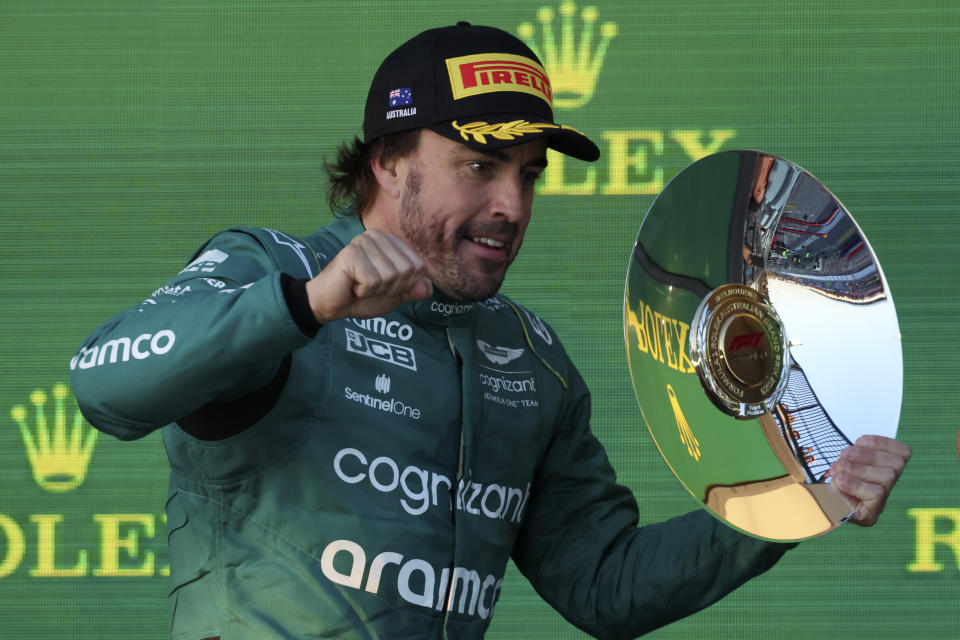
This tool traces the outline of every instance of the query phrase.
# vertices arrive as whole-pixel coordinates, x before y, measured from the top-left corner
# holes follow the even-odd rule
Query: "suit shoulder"
[[[310,242],[297,236],[269,228],[249,227],[236,227],[229,230],[230,233],[244,234],[253,237],[279,267],[284,271],[296,277],[303,278],[312,278],[317,275],[326,261],[324,256]]]
[[[507,332],[520,334],[527,348],[531,350],[543,364],[557,376],[566,387],[569,381],[572,365],[558,337],[551,327],[531,310],[503,294],[496,294],[495,296],[477,303],[484,314],[495,314],[497,325]]]

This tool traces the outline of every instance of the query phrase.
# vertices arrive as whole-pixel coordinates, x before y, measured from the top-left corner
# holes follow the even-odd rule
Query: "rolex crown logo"
[[[11,417],[19,426],[33,474],[34,479],[41,488],[53,492],[65,492],[76,488],[84,482],[98,433],[88,426],[84,435],[85,422],[79,410],[74,411],[70,430],[68,435],[65,401],[69,393],[65,384],[55,384],[52,389],[54,403],[52,433],[46,410],[48,398],[46,391],[38,389],[31,393],[30,401],[35,407],[35,429],[28,424],[28,410],[20,404],[11,408]]]
[[[518,25],[518,35],[537,55],[543,63],[551,82],[553,90],[554,105],[558,108],[575,108],[583,106],[592,98],[609,43],[617,34],[617,23],[605,22],[600,27],[598,40],[594,41],[598,11],[595,6],[584,7],[580,14],[582,29],[577,42],[574,24],[578,8],[574,2],[568,1],[560,3],[558,10],[561,20],[558,36],[554,28],[555,13],[551,7],[541,7],[537,13],[537,21],[541,24],[542,38],[537,40],[535,26],[527,21]]]
[[[686,447],[689,454],[694,460],[699,461],[701,453],[699,442],[692,432],[682,411],[672,386],[668,384],[666,388],[668,396],[677,424],[681,440]]]

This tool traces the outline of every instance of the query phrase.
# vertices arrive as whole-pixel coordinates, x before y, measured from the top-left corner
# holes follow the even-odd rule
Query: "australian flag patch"
[[[389,107],[394,108],[411,105],[413,104],[412,88],[398,88],[389,92]]]

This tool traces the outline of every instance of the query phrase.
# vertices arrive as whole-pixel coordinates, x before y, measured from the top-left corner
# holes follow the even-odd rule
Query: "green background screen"
[[[359,133],[368,82],[385,54],[420,30],[466,20],[529,35],[544,51],[552,36],[560,65],[547,66],[558,95],[557,118],[597,140],[603,157],[592,165],[554,156],[541,182],[524,247],[503,288],[552,324],[593,391],[594,427],[622,481],[636,493],[643,522],[655,522],[697,507],[661,459],[644,425],[631,386],[623,342],[622,297],[628,259],[643,215],[666,182],[689,162],[721,149],[759,149],[790,159],[815,175],[847,206],[868,237],[890,282],[902,333],[905,385],[899,435],[915,452],[877,527],[848,526],[797,547],[769,572],[707,610],[654,633],[659,638],[830,635],[853,638],[959,636],[960,627],[960,473],[955,444],[958,411],[957,266],[958,75],[960,13],[955,2],[691,1],[669,2],[416,2],[125,0],[0,2],[0,575],[0,638],[165,638],[168,629],[166,532],[163,511],[168,471],[159,433],[129,444],[100,435],[88,460],[71,453],[30,459],[23,435],[73,428],[77,408],[68,392],[68,362],[88,332],[117,312],[140,303],[187,263],[194,251],[217,230],[240,224],[275,228],[303,236],[329,220],[322,166],[335,144]],[[542,602],[511,564],[489,633],[490,638],[578,638],[583,635]],[[66,480],[56,486],[38,482],[37,465],[50,464]]]

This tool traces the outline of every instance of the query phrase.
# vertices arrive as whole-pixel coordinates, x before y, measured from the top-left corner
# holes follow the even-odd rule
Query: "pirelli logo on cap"
[[[503,91],[510,91],[526,93],[539,97],[552,107],[552,90],[549,79],[544,68],[532,59],[514,54],[486,53],[446,59],[446,63],[451,83],[453,98],[457,100],[475,95]]]

